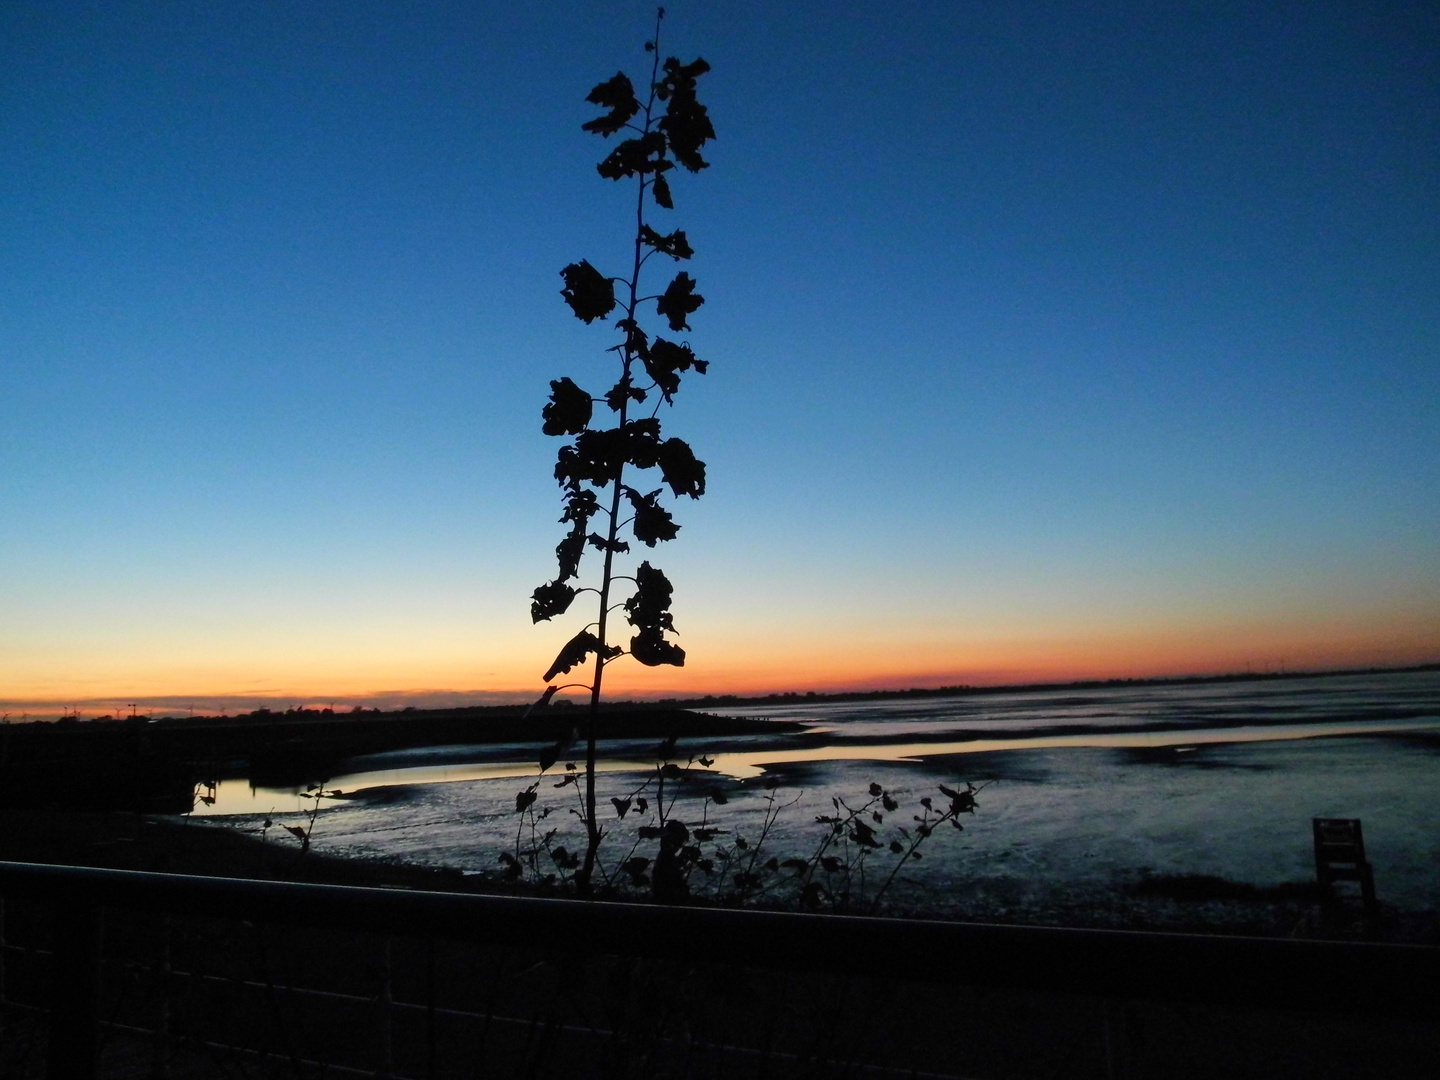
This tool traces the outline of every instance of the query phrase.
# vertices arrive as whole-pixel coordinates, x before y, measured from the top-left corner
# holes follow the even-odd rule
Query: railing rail
[[[531,941],[541,948],[562,944],[571,953],[677,956],[698,941],[724,942],[727,953],[755,966],[802,971],[855,972],[925,982],[999,987],[1096,996],[1440,1019],[1440,948],[1410,945],[1019,926],[494,896],[151,873],[0,861],[0,894],[45,898],[76,908],[122,908],[485,943]]]
[[[97,913],[107,908],[418,938],[505,945],[528,942],[538,952],[672,958],[692,951],[696,942],[713,942],[732,963],[752,967],[1133,1001],[1178,1002],[1299,1012],[1440,1020],[1440,947],[1016,926],[495,896],[163,874],[0,861],[0,896],[43,901],[54,917],[55,994],[51,1017],[51,1076],[92,1076],[96,1041],[95,974],[98,970]]]

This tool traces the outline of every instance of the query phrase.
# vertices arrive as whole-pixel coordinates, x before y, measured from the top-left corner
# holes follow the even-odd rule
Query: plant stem
[[[586,738],[586,771],[585,820],[587,843],[583,865],[576,877],[577,895],[583,898],[592,895],[591,881],[602,833],[597,824],[596,809],[596,745],[604,668],[606,663],[607,630],[614,551],[620,524],[619,513],[623,487],[624,459],[619,464],[614,478],[600,593],[596,636],[598,641]],[[636,220],[632,273],[628,282],[629,294],[625,317],[633,323],[638,302],[640,277],[643,261],[644,196],[647,184],[643,172],[637,177]],[[644,134],[651,130],[655,94],[655,80],[659,67],[659,21],[657,17],[649,95],[645,107]],[[628,343],[631,336],[627,333],[620,384],[627,386],[635,356]],[[623,430],[627,422],[630,399],[627,392],[621,399],[617,426]]]

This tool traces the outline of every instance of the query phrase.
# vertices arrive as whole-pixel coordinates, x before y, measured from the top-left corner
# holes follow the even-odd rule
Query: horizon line
[[[420,711],[529,705],[537,696],[534,691],[417,689],[380,691],[357,694],[232,693],[181,695],[128,695],[67,699],[0,699],[0,711],[6,721],[42,720],[57,715],[50,709],[61,708],[59,715],[80,717],[82,707],[111,709],[104,716],[116,717],[126,708],[134,715],[151,716],[156,709],[167,712],[188,710],[194,718],[246,714],[212,711],[220,701],[232,706],[254,704],[251,713],[279,702],[289,702],[291,711],[309,710],[311,706],[326,705],[338,714],[357,710],[391,712],[409,708]],[[959,683],[934,686],[878,687],[825,690],[793,690],[745,693],[725,692],[679,695],[662,691],[604,698],[606,704],[657,704],[676,705],[723,703],[739,704],[913,696],[940,696],[957,693],[997,693],[1139,685],[1167,685],[1405,673],[1440,670],[1440,659],[1404,665],[1378,665],[1205,673],[1184,673],[1150,676],[1112,676],[1003,683]],[[450,703],[417,704],[420,698],[450,698]],[[575,705],[571,696],[558,699]],[[389,704],[389,708],[374,708],[378,704]]]

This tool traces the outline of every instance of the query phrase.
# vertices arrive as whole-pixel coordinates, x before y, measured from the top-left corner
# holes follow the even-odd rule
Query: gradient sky
[[[623,693],[801,689],[1413,662],[1440,659],[1440,13],[1435,3],[680,3],[671,4],[663,50],[712,62],[700,88],[718,129],[708,172],[676,183],[677,210],[656,224],[688,230],[705,307],[690,321],[710,374],[689,380],[666,424],[709,463],[708,495],[679,507],[680,539],[660,550],[689,664],[681,671],[614,664],[606,680]],[[553,377],[605,387],[613,329],[576,322],[558,297],[560,267],[579,258],[622,271],[629,193],[594,174],[607,145],[579,131],[589,87],[623,68],[639,76],[653,9],[645,3],[16,3],[0,9],[0,700],[12,712],[56,702],[274,695],[283,699],[452,700],[535,693],[551,656],[584,619],[530,626],[528,592],[552,576],[559,504],[538,412]]]

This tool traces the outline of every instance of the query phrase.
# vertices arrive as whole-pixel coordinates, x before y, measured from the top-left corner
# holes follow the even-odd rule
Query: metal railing
[[[94,1078],[99,1034],[100,911],[130,911],[378,935],[494,945],[528,942],[562,943],[568,957],[672,958],[686,954],[697,941],[715,942],[748,967],[789,972],[852,975],[949,987],[968,986],[1122,1001],[1178,1002],[1337,1015],[1440,1021],[1440,949],[1422,946],[973,924],[909,919],[867,918],[349,887],[0,862],[0,897],[38,901],[49,911],[51,950],[47,1076],[81,1080]],[[420,1010],[427,1006],[389,1000],[388,943],[382,1008]],[[376,997],[330,992],[329,996],[374,1005]],[[176,972],[173,979],[205,979],[203,973]],[[431,1031],[437,1015],[433,997],[428,1008]],[[4,968],[0,965],[0,1000],[4,994]],[[370,1073],[386,1075],[388,1061]]]

